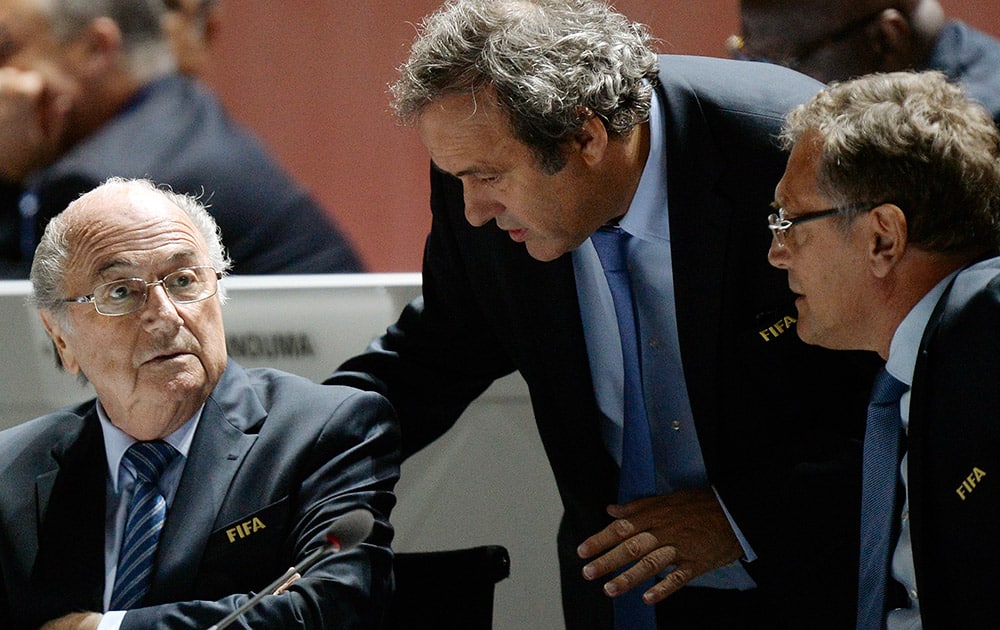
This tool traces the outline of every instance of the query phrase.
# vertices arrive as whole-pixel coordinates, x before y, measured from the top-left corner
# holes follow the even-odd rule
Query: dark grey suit
[[[113,118],[48,167],[31,175],[25,185],[38,204],[36,226],[39,235],[50,217],[62,211],[68,203],[111,176],[146,177],[184,193],[199,194],[220,227],[226,247],[234,261],[234,273],[247,274],[276,273],[325,273],[362,271],[361,264],[353,248],[316,202],[279,167],[256,138],[231,120],[213,94],[194,80],[170,75],[146,86]],[[0,244],[11,249],[17,243],[11,234],[17,225],[17,198],[0,184],[0,235]],[[12,260],[6,267],[10,276],[28,268]],[[17,255],[9,250],[1,255],[11,260]]]
[[[152,584],[143,606],[126,614],[122,629],[207,628],[318,547],[333,519],[358,507],[372,511],[376,524],[369,541],[353,551],[326,557],[281,596],[266,599],[246,620],[256,627],[371,628],[377,624],[391,587],[391,530],[388,519],[395,500],[392,490],[398,476],[398,433],[390,405],[377,394],[319,386],[303,378],[269,369],[244,369],[231,361],[216,388],[207,400],[160,541]],[[100,610],[104,585],[104,540],[107,466],[103,439],[93,400],[0,432],[0,628],[37,628],[40,623],[76,610]],[[247,522],[255,525],[234,536],[233,529]]]
[[[984,105],[996,123],[1000,126],[1000,41],[957,20],[951,20],[937,37],[927,69],[941,70],[952,81],[962,84],[968,96]]]
[[[794,333],[795,308],[785,275],[765,260],[770,240],[766,220],[787,156],[777,148],[776,137],[786,111],[815,93],[821,84],[776,66],[707,58],[663,56],[657,89],[664,106],[670,227],[678,327],[685,376],[709,478],[760,558],[746,566],[759,587],[755,596],[764,612],[756,618],[732,610],[725,627],[846,627],[853,623],[856,591],[861,437],[873,369],[857,355],[837,354],[804,345]],[[352,383],[384,390],[400,414],[404,456],[415,452],[449,429],[468,404],[494,380],[517,369],[528,383],[538,427],[565,507],[559,537],[565,615],[569,629],[611,627],[610,599],[581,577],[576,545],[608,524],[605,506],[615,501],[618,469],[602,442],[570,255],[542,264],[493,224],[475,229],[465,220],[461,182],[432,170],[432,227],[425,252],[423,297],[408,306],[395,325],[364,354],[349,361],[328,382]],[[710,592],[699,611],[727,613]],[[683,591],[670,600],[675,605],[696,593]],[[671,625],[671,614],[664,606],[663,624]]]

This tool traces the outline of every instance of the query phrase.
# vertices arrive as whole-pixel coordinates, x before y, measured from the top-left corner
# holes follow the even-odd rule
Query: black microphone
[[[298,567],[292,566],[281,576],[219,622],[208,629],[211,630],[223,630],[243,614],[251,609],[266,596],[279,594],[323,557],[327,554],[350,550],[365,540],[373,530],[374,518],[370,512],[364,509],[356,509],[335,520],[329,527],[325,534],[326,543],[307,557]]]

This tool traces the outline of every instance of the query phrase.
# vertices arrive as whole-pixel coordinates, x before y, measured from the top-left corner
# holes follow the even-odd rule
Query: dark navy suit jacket
[[[765,627],[849,627],[854,619],[858,549],[860,445],[872,372],[860,356],[808,347],[794,333],[795,309],[785,273],[770,267],[765,257],[771,240],[766,220],[787,156],[777,148],[776,137],[786,111],[814,94],[821,84],[789,70],[768,65],[707,58],[663,56],[657,90],[666,110],[666,160],[677,318],[683,364],[707,473],[760,559],[747,565],[767,610]],[[384,390],[400,414],[405,457],[439,437],[493,380],[517,369],[527,382],[540,434],[565,508],[559,536],[565,614],[568,628],[611,628],[611,607],[598,582],[583,581],[576,546],[608,524],[605,506],[615,501],[618,469],[602,442],[570,255],[540,263],[492,223],[475,229],[465,220],[461,182],[432,169],[432,226],[425,250],[422,297],[408,306],[395,324],[362,355],[346,362],[328,382],[352,383]]]
[[[925,330],[914,373],[907,438],[909,513],[918,594],[924,628],[986,628],[996,626],[996,602],[1000,594],[1000,581],[995,578],[1000,562],[1000,547],[994,538],[1000,518],[1000,476],[993,471],[1000,471],[1000,259],[996,258],[975,265],[958,275],[937,306]]]
[[[365,508],[375,515],[374,531],[366,543],[349,552],[327,556],[279,597],[266,598],[245,620],[255,627],[372,628],[378,623],[391,588],[391,528],[387,519],[395,501],[392,489],[398,477],[399,437],[390,404],[374,393],[317,385],[299,377],[269,369],[243,369],[232,361],[206,402],[160,541],[152,584],[142,607],[126,613],[122,629],[205,628],[218,621],[324,543],[324,534],[334,519],[354,509]],[[107,462],[94,400],[0,432],[0,628],[36,628],[43,622],[77,610],[102,611]]]

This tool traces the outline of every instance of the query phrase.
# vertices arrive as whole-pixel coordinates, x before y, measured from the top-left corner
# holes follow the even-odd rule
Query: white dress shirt
[[[118,558],[124,533],[128,508],[134,489],[136,478],[127,466],[121,466],[121,461],[126,451],[136,440],[113,425],[98,401],[97,410],[103,433],[108,464],[105,542],[105,584],[103,606],[106,611],[97,630],[118,630],[127,611],[107,611],[111,598],[117,571]],[[176,449],[180,455],[171,462],[160,477],[158,486],[168,508],[172,504],[202,410],[198,409],[194,416],[164,440]]]
[[[680,354],[675,310],[667,200],[666,157],[663,111],[654,92],[650,115],[650,150],[636,193],[619,226],[631,236],[628,255],[633,297],[638,315],[643,392],[652,435],[657,493],[667,494],[686,488],[701,488],[709,485],[688,395]],[[602,424],[602,437],[611,456],[621,465],[624,376],[621,345],[612,297],[599,259],[591,241],[587,240],[572,255],[588,357]],[[690,585],[718,588],[749,589],[756,584],[738,561],[690,581]],[[752,549],[730,518],[747,560],[755,560]]]

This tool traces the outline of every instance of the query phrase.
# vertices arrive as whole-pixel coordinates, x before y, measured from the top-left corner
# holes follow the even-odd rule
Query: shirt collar
[[[657,90],[653,90],[649,119],[649,152],[638,187],[627,212],[620,222],[621,228],[636,238],[657,241],[669,241],[670,234],[667,207],[667,182],[666,169],[665,124],[663,117],[663,110]]]
[[[97,412],[103,434],[108,466],[109,475],[114,491],[118,492],[118,472],[121,460],[126,450],[137,441],[132,437],[112,424],[98,399],[97,406]],[[204,405],[201,406],[189,420],[171,434],[164,438],[164,441],[171,445],[185,458],[189,452],[195,430],[198,424]]]
[[[889,355],[886,365],[886,369],[890,374],[904,383],[911,387],[918,353],[923,334],[935,307],[952,279],[957,275],[958,270],[948,275],[936,284],[911,310],[897,328],[891,341]]]

